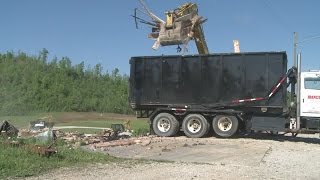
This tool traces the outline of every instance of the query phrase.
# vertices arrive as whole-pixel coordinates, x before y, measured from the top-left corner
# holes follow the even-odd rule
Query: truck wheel
[[[198,114],[188,114],[184,119],[182,123],[182,128],[186,136],[193,138],[198,138],[202,137],[208,133],[209,129],[209,124],[208,122],[202,115]]]
[[[159,113],[153,120],[152,124],[153,126],[154,133],[160,136],[167,137],[176,135],[179,130],[179,123],[177,119],[172,115],[168,113]]]
[[[222,115],[218,115],[213,119],[212,123],[213,129],[216,134],[221,137],[230,137],[234,135],[237,132],[238,128],[238,123],[239,125],[238,119],[234,116]]]

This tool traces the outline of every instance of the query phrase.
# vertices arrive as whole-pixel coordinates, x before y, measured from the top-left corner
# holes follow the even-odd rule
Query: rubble
[[[104,147],[109,147],[122,146],[126,146],[135,144],[137,143],[133,140],[129,140],[128,139],[124,140],[121,140],[113,141],[98,143],[93,144],[94,149]]]
[[[129,141],[124,141],[122,142],[121,140],[127,139],[131,137],[133,133],[126,131],[124,131],[123,125],[119,126],[120,125],[116,124],[111,128],[105,128],[100,132],[96,134],[87,134],[76,132],[65,132],[60,129],[55,130],[55,135],[56,133],[57,138],[61,139],[69,145],[70,147],[77,148],[81,145],[101,144],[101,146],[114,146],[121,145],[127,145],[134,144]],[[112,141],[116,141],[120,139],[120,142],[115,143],[111,143]]]
[[[135,144],[143,146],[147,146],[151,144],[153,140],[152,141],[152,137],[132,137],[134,138],[125,139],[113,140],[115,141],[101,142],[95,143],[90,145],[90,149],[95,151],[95,150],[99,149],[103,151],[109,150],[107,148],[111,147],[122,146],[126,146],[135,145]],[[151,146],[150,149],[152,148]]]
[[[104,150],[109,147],[122,146],[128,146],[136,144],[140,144],[142,146],[147,146],[151,144],[153,138],[147,137],[132,137],[132,131],[125,129],[124,125],[120,124],[112,124],[110,128],[99,128],[93,127],[95,129],[102,129],[102,131],[98,133],[94,134],[90,134],[80,133],[76,131],[74,132],[65,132],[61,129],[67,128],[65,129],[71,128],[66,126],[62,127],[47,127],[53,124],[48,125],[47,121],[37,120],[30,123],[29,129],[22,129],[18,130],[12,125],[5,121],[1,124],[1,133],[11,134],[15,134],[18,138],[25,139],[33,138],[40,142],[54,142],[58,139],[62,140],[71,148],[78,148],[84,145],[89,145],[90,149],[94,150],[99,149]],[[50,145],[50,147],[41,146],[37,145],[27,145],[26,148],[38,154],[49,156],[54,153],[58,151]],[[92,128],[92,127],[84,127],[72,126],[72,128]],[[156,140],[161,142],[161,139]],[[12,140],[11,144],[14,144]],[[17,146],[21,146],[18,143]]]
[[[17,136],[19,138],[25,139],[34,137],[35,138],[41,141],[46,140],[44,139],[50,140],[54,140],[56,137],[56,131],[48,128],[44,128],[36,131],[31,129],[19,129]]]
[[[34,123],[33,127],[37,127],[36,129],[34,128],[30,128],[29,130],[25,129],[21,129],[19,130],[7,121],[3,121],[0,125],[0,135],[11,136],[2,143],[13,147],[23,148],[29,151],[36,153],[40,155],[49,157],[50,156],[55,153],[57,153],[57,149],[53,146],[55,143],[56,138],[55,133],[53,130],[46,128],[40,124]],[[14,137],[27,139],[33,137],[37,140],[44,143],[47,142],[52,142],[49,146],[33,144],[25,144],[21,141],[13,140],[16,138],[12,138],[10,137]]]
[[[0,135],[4,135],[2,134],[9,136],[14,136],[18,134],[19,130],[7,121],[6,120],[4,121],[0,124]]]

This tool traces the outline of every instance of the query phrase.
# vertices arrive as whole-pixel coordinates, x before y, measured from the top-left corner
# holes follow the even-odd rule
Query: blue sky
[[[0,52],[12,51],[16,52],[21,51],[31,55],[37,55],[42,48],[46,48],[50,53],[48,58],[68,56],[75,65],[84,60],[86,66],[101,63],[105,71],[110,71],[115,68],[119,68],[121,73],[129,74],[129,60],[131,56],[141,56],[169,54],[176,54],[175,46],[171,47],[163,47],[156,51],[152,50],[153,41],[147,38],[150,29],[142,24],[136,30],[133,18],[130,17],[136,7],[141,7],[138,0],[50,0],[30,0],[26,1],[12,0],[0,0],[0,10]],[[258,51],[286,51],[288,55],[289,66],[293,65],[293,31],[298,32],[300,41],[315,36],[320,36],[320,1],[316,0],[197,0],[192,0],[199,5],[199,14],[209,19],[203,26],[210,53],[233,52],[233,39],[238,39],[240,43],[241,52]],[[302,53],[303,61],[303,70],[320,69],[320,62],[318,57],[320,52],[320,37],[299,44],[299,49]],[[161,18],[165,18],[164,12],[172,9],[188,1],[182,0],[145,0],[151,10]],[[190,42],[188,54],[197,54],[194,42]]]

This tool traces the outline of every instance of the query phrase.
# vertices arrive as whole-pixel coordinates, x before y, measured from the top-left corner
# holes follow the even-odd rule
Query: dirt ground
[[[287,137],[259,135],[254,135],[229,139],[223,139],[211,137],[195,139],[183,137],[164,138],[156,137],[144,137],[136,139],[142,143],[127,146],[100,148],[96,148],[95,151],[103,152],[114,156],[133,159],[147,159],[152,161],[130,161],[108,164],[97,164],[86,167],[64,168],[56,170],[38,177],[27,178],[30,179],[320,179],[320,143],[319,134],[307,135],[299,135],[295,138]],[[92,149],[92,147],[87,147],[87,149]]]

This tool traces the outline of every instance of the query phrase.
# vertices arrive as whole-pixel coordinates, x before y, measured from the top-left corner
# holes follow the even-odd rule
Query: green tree
[[[49,52],[44,48],[37,57],[29,56],[22,52],[15,53],[9,52],[0,55],[0,81],[1,85],[0,90],[0,113],[8,115],[19,114],[36,111],[48,112],[53,111],[94,111],[103,112],[130,113],[132,112],[128,105],[128,76],[119,74],[119,69],[114,69],[111,73],[103,72],[103,68],[101,64],[94,65],[93,69],[89,67],[85,68],[84,62],[74,65],[68,57],[64,57],[59,60],[55,57],[51,61],[47,60]]]

